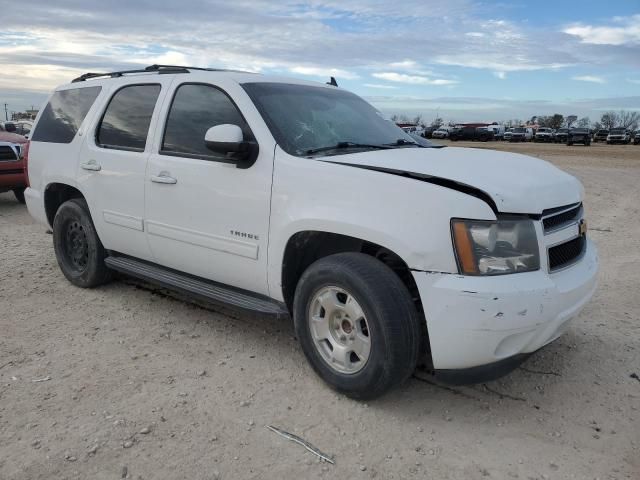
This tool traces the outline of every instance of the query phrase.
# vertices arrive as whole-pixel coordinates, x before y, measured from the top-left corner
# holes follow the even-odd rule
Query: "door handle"
[[[101,165],[100,165],[94,160],[90,160],[89,162],[83,163],[80,165],[82,169],[90,171],[100,171],[101,169]]]
[[[158,175],[152,175],[151,177],[151,181],[155,183],[168,184],[176,184],[178,179],[171,177],[169,173],[165,171],[161,171]]]

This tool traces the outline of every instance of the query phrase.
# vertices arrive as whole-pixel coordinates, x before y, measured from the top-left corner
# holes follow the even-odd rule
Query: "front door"
[[[249,125],[238,107],[224,89],[234,89],[234,98],[241,96],[243,101],[248,102],[248,97],[237,84],[215,84],[186,82],[176,85],[162,117],[165,122],[162,138],[158,139],[149,160],[146,182],[146,233],[155,261],[159,264],[201,277],[260,293],[268,294],[266,275],[267,265],[267,250],[274,143],[272,138],[264,133],[264,125],[257,125],[263,136],[253,134],[256,129]],[[204,140],[206,132],[210,127],[221,124],[233,124],[241,127],[245,140],[258,140],[259,151],[256,162],[246,168],[239,168],[224,156],[207,149]],[[244,108],[253,108],[251,103]]]
[[[77,178],[86,197],[97,232],[105,248],[144,259],[150,260],[152,256],[143,230],[145,173],[159,108],[165,92],[172,80],[158,76],[147,83],[136,84],[114,83],[106,108],[98,114],[98,120],[93,128],[88,130],[86,140],[83,144]]]

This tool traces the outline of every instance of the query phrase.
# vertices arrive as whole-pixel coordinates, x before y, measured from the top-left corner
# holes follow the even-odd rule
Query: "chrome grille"
[[[586,238],[583,234],[571,240],[548,249],[549,270],[552,272],[568,266],[576,262],[581,257],[586,245]]]
[[[548,210],[543,213],[542,219],[544,232],[546,234],[563,227],[571,223],[578,222],[582,216],[582,204],[576,204],[574,205]]]
[[[14,147],[7,145],[0,145],[0,161],[14,161],[18,160],[17,151]]]

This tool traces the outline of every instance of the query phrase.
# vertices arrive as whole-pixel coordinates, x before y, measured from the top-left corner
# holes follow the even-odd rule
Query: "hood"
[[[409,175],[414,174],[418,180],[422,177],[427,181],[431,179],[436,183],[470,193],[468,187],[472,187],[485,194],[475,196],[488,197],[493,201],[498,212],[507,213],[540,214],[546,209],[558,207],[580,202],[583,195],[582,185],[577,179],[543,160],[519,154],[481,149],[448,147],[440,149],[430,148],[402,148],[394,150],[380,150],[358,153],[325,157],[324,161],[383,171],[390,174]]]
[[[0,131],[0,142],[9,142],[19,144],[23,144],[27,142],[28,141],[25,137],[18,134],[12,133],[10,132]]]

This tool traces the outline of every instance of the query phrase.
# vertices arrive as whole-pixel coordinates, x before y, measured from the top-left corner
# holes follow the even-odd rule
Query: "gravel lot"
[[[484,385],[451,388],[436,385],[421,371],[401,389],[366,405],[333,393],[313,374],[295,340],[291,321],[254,317],[192,304],[124,279],[94,290],[81,290],[68,283],[57,268],[50,235],[32,221],[25,208],[8,193],[0,197],[0,479],[278,479],[291,478],[576,479],[640,479],[640,166],[640,147],[595,144],[590,147],[532,144],[466,144],[458,141],[457,146],[506,149],[542,157],[578,176],[585,185],[590,234],[599,246],[602,264],[599,291],[567,333],[504,379]],[[313,454],[267,430],[269,424],[299,435],[335,458],[335,465],[319,462]]]

